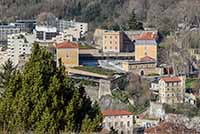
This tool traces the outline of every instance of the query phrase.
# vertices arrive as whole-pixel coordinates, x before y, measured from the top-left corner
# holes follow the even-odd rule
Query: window
[[[115,122],[115,127],[119,126],[118,125],[118,122]]]
[[[123,122],[120,122],[120,127],[123,127]]]
[[[70,51],[68,49],[66,52],[66,58],[70,58]]]
[[[110,44],[112,44],[112,41],[110,41]]]
[[[109,121],[108,126],[111,127],[111,122],[110,123]]]
[[[104,47],[104,49],[107,49],[107,47]]]
[[[109,37],[112,39],[112,36]]]
[[[117,50],[117,47],[114,48]]]
[[[104,36],[104,38],[107,38],[107,36]]]
[[[128,120],[127,124],[128,128],[130,126],[130,122]]]
[[[112,49],[112,46],[110,46],[110,49]]]

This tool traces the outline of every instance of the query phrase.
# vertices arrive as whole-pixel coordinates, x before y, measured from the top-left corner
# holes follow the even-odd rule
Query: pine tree
[[[13,63],[9,58],[8,61],[5,62],[2,66],[0,70],[1,70],[0,73],[0,88],[5,89],[6,85],[8,85],[8,83],[12,75],[15,73],[16,69],[16,68]]]
[[[130,15],[128,22],[128,26],[129,30],[143,30],[143,24],[142,23],[137,21],[136,17],[135,10],[133,9]]]
[[[93,105],[90,99],[86,94],[84,89],[81,85],[80,87],[75,86],[74,82],[65,75],[64,68],[61,64],[59,68],[57,68],[50,53],[46,49],[41,49],[36,43],[33,48],[32,54],[30,60],[26,64],[23,72],[17,72],[15,76],[10,78],[8,85],[6,85],[6,91],[0,99],[1,100],[0,105],[0,122],[1,128],[5,128],[11,133],[16,133],[17,130],[22,130],[26,132],[30,132],[36,134],[42,134],[46,133],[50,134],[54,134],[65,131],[66,132],[80,132],[83,126],[89,126],[86,132],[97,132],[100,127],[102,120],[102,116],[97,104]]]

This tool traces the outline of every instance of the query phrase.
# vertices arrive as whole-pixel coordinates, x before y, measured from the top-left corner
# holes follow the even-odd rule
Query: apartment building
[[[70,28],[64,30],[63,33],[64,35],[68,36],[72,36],[74,41],[78,41],[81,37],[81,31],[78,29],[74,27],[70,27]]]
[[[174,104],[177,103],[183,103],[184,96],[185,92],[185,76],[167,76],[169,77],[164,77],[160,79],[158,85],[159,83],[159,99],[160,103]]]
[[[17,34],[13,34],[8,36],[8,48],[7,50],[8,54],[8,58],[10,58],[12,62],[13,60],[14,65],[17,65],[19,63],[21,55],[30,55],[31,53],[31,49],[35,39],[35,36],[31,34],[23,33],[19,33]]]
[[[135,59],[136,61],[140,61],[143,57],[147,56],[153,58],[156,62],[157,60],[157,41],[156,43],[157,37],[157,33],[153,32],[150,32],[146,31],[148,32],[143,32],[142,34],[137,37],[136,36],[135,45]]]
[[[77,31],[81,32],[79,33],[82,38],[88,31],[88,23],[79,22],[73,21],[59,20],[58,19],[57,26],[59,32],[64,32],[65,29],[74,28],[72,29],[77,29]]]
[[[61,59],[61,60],[64,65],[66,69],[66,70],[70,68],[71,67],[79,66],[79,45],[75,43],[67,41],[61,43],[57,44],[56,43],[56,48],[57,66],[59,66],[59,59]]]
[[[16,34],[20,32],[20,28],[18,28],[14,25],[0,25],[0,44],[6,44],[7,43],[8,35],[15,34]]]
[[[103,128],[108,130],[109,131],[112,126],[115,130],[118,130],[119,134],[123,133],[124,134],[132,134],[133,132],[133,119],[134,117],[132,113],[125,110],[104,110],[106,111],[102,111],[103,117],[104,117],[103,122]]]
[[[25,32],[32,33],[35,28],[36,24],[36,20],[16,20],[15,24],[14,22],[13,24],[18,28],[20,28],[21,32]]]
[[[105,31],[103,35],[103,52],[106,53],[110,53],[108,52],[115,53],[119,53],[123,51],[123,33],[118,31],[119,32],[111,31]]]
[[[58,36],[57,28],[52,26],[41,25],[37,25],[35,29],[36,38],[38,42],[42,42],[45,41],[43,42],[47,41],[52,40],[52,38],[56,37],[57,34]]]

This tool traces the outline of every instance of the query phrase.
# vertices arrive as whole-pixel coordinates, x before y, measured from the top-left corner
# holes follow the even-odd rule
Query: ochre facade
[[[57,62],[60,58],[65,67],[66,68],[72,67],[79,66],[79,49],[77,48],[59,48],[61,49],[57,49]]]
[[[156,60],[157,60],[157,45],[148,45],[143,44],[139,45],[135,45],[135,59],[136,61],[140,61],[140,59],[146,56],[148,56]]]

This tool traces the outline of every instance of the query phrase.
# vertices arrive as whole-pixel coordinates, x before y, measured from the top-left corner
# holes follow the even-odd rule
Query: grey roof
[[[143,44],[148,45],[157,45],[157,44],[156,40],[136,40],[135,45],[139,45]]]

